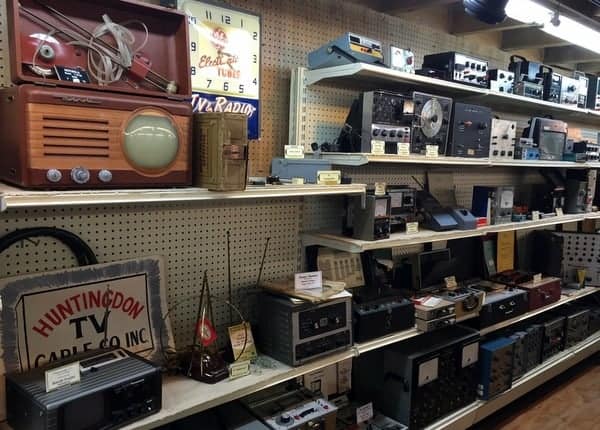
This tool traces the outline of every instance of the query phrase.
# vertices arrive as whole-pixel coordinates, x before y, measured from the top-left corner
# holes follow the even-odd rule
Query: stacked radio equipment
[[[490,108],[477,105],[455,102],[453,107],[452,124],[446,155],[471,158],[485,158],[489,156],[492,113]]]
[[[515,83],[513,93],[527,97],[538,99],[542,99],[544,92],[543,79],[541,75],[541,68],[544,66],[540,63],[529,61],[525,58],[517,55],[512,55],[510,58],[509,71],[514,73]]]
[[[10,79],[15,86],[1,91],[0,125],[5,132],[0,151],[0,178],[21,186],[35,188],[75,188],[171,186],[182,186],[191,184],[190,156],[189,151],[191,120],[189,63],[187,21],[184,13],[126,0],[67,2],[24,0],[7,2],[10,57]],[[117,22],[130,22],[125,27]]]
[[[506,93],[513,93],[514,81],[514,73],[506,70],[496,69],[488,70],[487,78],[488,82],[488,88],[495,91]]]
[[[374,406],[384,414],[412,428],[423,428],[437,419],[476,400],[477,369],[479,344],[479,336],[476,331],[457,325],[428,333],[391,345],[383,351],[359,357],[355,372],[355,387],[360,396],[367,396],[374,401]]]
[[[493,340],[481,343],[479,360],[480,364],[480,381],[478,385],[478,394],[482,399],[487,400],[511,388],[513,377],[513,358],[515,342],[513,338],[501,337]]]
[[[455,82],[471,85],[484,88],[488,88],[487,75],[489,65],[487,61],[469,55],[456,52],[446,52],[442,53],[425,55],[422,68],[417,73]]]
[[[489,153],[489,157],[493,160],[509,160],[514,159],[515,155],[516,141],[516,131],[517,125],[515,121],[504,120],[493,117],[491,125],[491,131]]]

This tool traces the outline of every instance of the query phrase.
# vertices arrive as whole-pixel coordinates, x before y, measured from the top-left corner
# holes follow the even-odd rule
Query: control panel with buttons
[[[514,73],[509,71],[498,69],[493,69],[488,71],[488,86],[491,90],[499,92],[508,93],[513,93],[514,79]]]
[[[579,99],[579,85],[580,87],[579,79],[563,76],[562,79],[562,84],[560,96],[560,103],[563,104],[577,106]]]
[[[425,55],[423,63],[423,68],[436,70],[442,72],[441,75],[447,80],[453,81],[484,88],[488,88],[488,71],[489,65],[487,61],[468,55],[456,52],[446,52],[437,54]]]
[[[490,146],[489,157],[493,160],[510,160],[515,158],[516,137],[517,125],[516,121],[505,120],[494,118],[492,120],[492,130],[490,140]]]
[[[336,424],[337,407],[322,397],[299,385],[295,384],[280,384],[243,398],[242,401],[250,411],[269,427],[274,430],[335,430]]]
[[[515,339],[501,337],[481,344],[479,356],[480,364],[480,381],[477,389],[479,397],[485,400],[489,399],[511,388],[513,377],[513,355],[515,343]]]
[[[446,155],[459,157],[478,158],[487,158],[489,155],[492,112],[490,108],[477,105],[455,102],[453,111],[452,125]]]

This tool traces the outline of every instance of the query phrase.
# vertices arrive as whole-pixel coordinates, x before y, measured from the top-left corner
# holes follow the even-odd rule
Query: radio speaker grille
[[[83,156],[109,158],[109,147],[110,129],[108,120],[97,119],[76,119],[65,116],[49,115],[43,115],[42,131],[43,149],[45,156],[69,157],[76,157]]]

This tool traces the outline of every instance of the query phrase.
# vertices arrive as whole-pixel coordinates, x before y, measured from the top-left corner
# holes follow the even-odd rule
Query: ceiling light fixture
[[[505,11],[508,17],[521,22],[534,25],[539,26],[540,30],[553,36],[596,53],[600,54],[600,32],[578,22],[570,17],[563,15],[557,16],[557,10],[542,5],[531,0],[509,0],[506,6]]]

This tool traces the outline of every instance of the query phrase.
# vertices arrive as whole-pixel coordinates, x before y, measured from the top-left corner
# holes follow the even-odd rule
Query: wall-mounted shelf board
[[[536,161],[520,160],[491,160],[488,158],[471,158],[449,157],[444,156],[436,157],[427,157],[418,155],[402,156],[390,154],[382,155],[377,155],[361,153],[321,153],[322,158],[329,160],[335,165],[348,166],[360,166],[372,163],[416,164],[423,164],[441,166],[470,166],[493,167],[512,167],[561,168],[577,169],[600,168],[600,163],[580,163],[565,161],[560,161],[540,160]]]
[[[414,328],[355,345],[346,351],[342,351],[298,367],[291,367],[265,356],[254,366],[251,375],[231,381],[226,380],[213,385],[203,383],[180,376],[167,376],[163,381],[163,406],[160,412],[124,427],[125,430],[134,430],[151,429],[240,398],[263,389],[370,351],[423,334]],[[533,378],[542,371],[580,351],[588,351],[590,355],[600,348],[600,333],[594,337],[552,359],[523,377],[513,388],[525,381]],[[472,418],[471,413],[482,408],[486,402],[479,401],[438,422],[434,428],[466,428],[455,426],[456,424]],[[587,288],[576,295],[562,298],[554,307],[596,292],[597,289]],[[532,316],[550,308],[546,307],[527,315]],[[9,430],[7,424],[2,423],[0,429]],[[506,325],[517,321],[509,320]],[[491,331],[491,326],[487,331]],[[593,352],[591,348],[596,348]]]
[[[251,375],[230,381],[226,380],[213,385],[207,384],[183,377],[168,377],[163,382],[163,409],[158,413],[125,427],[124,430],[143,429],[151,429],[237,399],[274,385],[355,356],[354,349],[349,350],[334,354],[302,366],[292,367],[268,358],[269,366],[255,369]]]
[[[352,64],[313,70],[305,70],[305,85],[323,84],[361,89],[370,89],[402,87],[462,98],[474,98],[478,102],[489,106],[496,110],[531,115],[551,114],[560,119],[566,120],[571,119],[579,122],[598,125],[600,121],[600,114],[595,111],[539,100],[517,95],[498,92],[483,88],[456,83],[419,75],[402,72],[375,65],[362,63]]]
[[[471,230],[455,230],[439,232],[423,229],[416,233],[410,233],[401,232],[391,234],[389,238],[375,241],[366,241],[329,233],[310,232],[303,234],[303,246],[319,245],[347,252],[358,253],[370,250],[381,249],[413,245],[471,237],[481,236],[492,233],[538,228],[581,221],[599,217],[598,213],[593,213],[556,216],[534,221],[514,222],[487,226]]]
[[[24,208],[69,206],[104,205],[109,204],[152,203],[186,202],[273,198],[337,195],[366,194],[366,186],[362,184],[345,184],[332,186],[308,184],[304,185],[283,185],[249,186],[245,191],[215,192],[200,188],[146,189],[101,190],[77,191],[39,191],[25,190],[13,187],[0,183],[0,211],[16,208]]]
[[[512,388],[488,401],[479,400],[463,408],[427,427],[426,430],[463,430],[470,427],[515,400],[576,364],[600,350],[600,333],[596,333],[582,342],[554,356],[529,372],[513,383]]]

